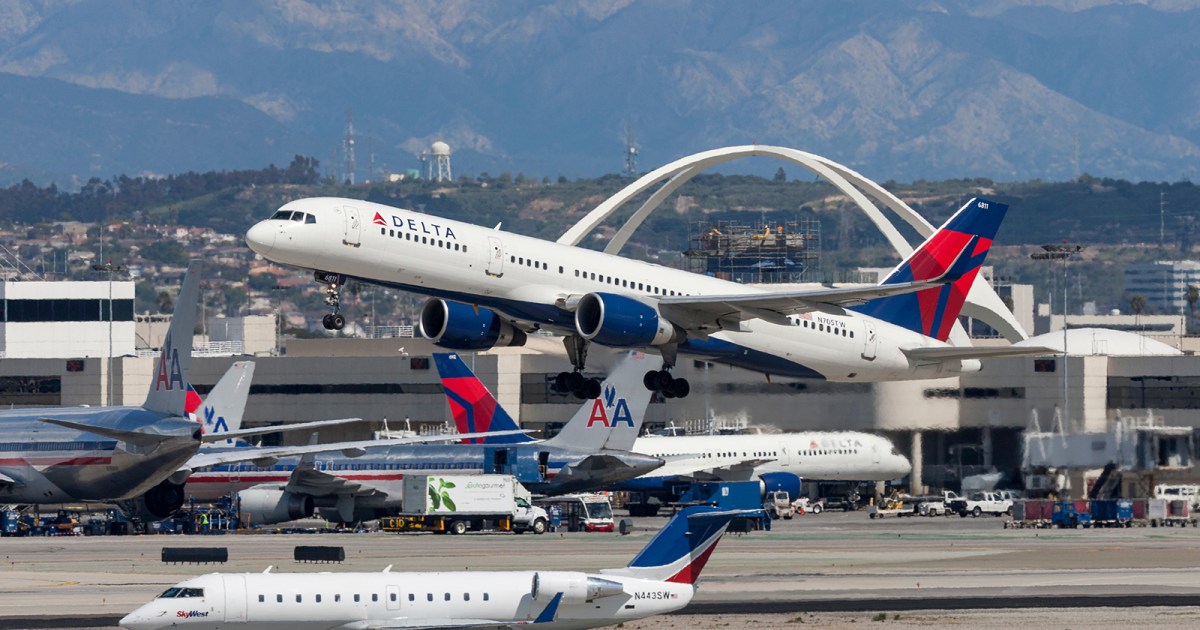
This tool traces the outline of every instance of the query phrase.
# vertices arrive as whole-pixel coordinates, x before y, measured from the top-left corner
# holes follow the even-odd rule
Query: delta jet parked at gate
[[[932,378],[980,370],[979,357],[1030,354],[1030,349],[955,347],[945,343],[1008,207],[995,201],[973,198],[878,285],[779,292],[589,250],[357,200],[334,198],[312,198],[292,201],[246,232],[248,246],[267,260],[315,271],[316,280],[327,285],[327,301],[334,309],[325,322],[327,328],[340,328],[339,287],[349,278],[432,296],[420,313],[420,332],[443,347],[465,351],[523,344],[528,331],[544,328],[568,335],[564,341],[575,372],[559,374],[557,385],[589,399],[598,394],[598,381],[582,377],[589,342],[619,348],[657,349],[662,355],[665,369],[647,372],[643,384],[670,397],[688,394],[688,381],[670,376],[678,353],[774,375],[852,382],[869,382]]]
[[[801,479],[828,481],[886,481],[902,477],[911,471],[911,464],[887,438],[862,432],[815,432],[666,437],[638,437],[638,430],[620,430],[625,423],[619,418],[611,418],[600,412],[593,412],[588,423],[573,427],[578,432],[610,430],[608,448],[627,450],[663,459],[666,464],[640,477],[620,482],[604,489],[633,491],[662,498],[677,495],[677,488],[693,481],[759,481],[764,492],[786,490],[792,498],[800,496]],[[526,443],[536,441],[533,437],[519,431],[519,426],[455,353],[435,353],[434,358],[459,431],[495,432],[479,441],[485,444]],[[637,505],[630,505],[631,514],[636,515]],[[640,427],[643,419],[638,417],[636,425]]]
[[[388,569],[374,573],[305,573],[209,574],[184,580],[124,617],[119,625],[129,630],[159,630],[163,628],[273,630],[326,630],[494,628],[532,627],[553,630],[597,628],[680,610],[688,605],[696,592],[696,581],[735,513],[698,505],[678,512],[627,566],[593,573],[559,571],[433,572],[393,573]]]

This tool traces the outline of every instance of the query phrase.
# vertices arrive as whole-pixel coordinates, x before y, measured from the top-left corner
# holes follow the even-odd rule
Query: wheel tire
[[[548,528],[548,523],[543,519],[536,519],[530,531],[537,535],[545,534]]]
[[[583,389],[585,399],[595,399],[600,397],[602,392],[602,387],[599,379],[588,379]]]
[[[650,391],[657,391],[656,384],[657,386],[657,376],[658,372],[653,370],[645,372],[643,379],[643,384],[646,389]]]
[[[981,516],[982,512],[981,508],[979,506],[975,506],[977,507],[974,507],[971,513],[973,517],[977,518]]]
[[[333,314],[331,320],[333,330],[342,330],[345,325],[345,319],[343,315],[339,314]]]
[[[814,514],[818,514],[822,513],[823,509],[823,507],[819,504],[814,504],[811,509],[810,511]]]
[[[688,380],[684,378],[679,378],[677,379],[673,379],[670,389],[671,393],[673,393],[675,398],[686,398],[690,392],[690,384]]]
[[[665,392],[670,389],[674,379],[668,371],[665,370],[661,370],[656,373],[655,380],[656,390]]]
[[[323,327],[327,330],[332,330],[333,326],[332,321],[333,314],[327,314],[322,318],[322,323]]]
[[[465,521],[457,520],[452,522],[449,530],[451,534],[457,535],[461,535],[466,533],[468,529],[468,525]]]
[[[585,377],[578,371],[567,373],[566,382],[567,388],[572,392],[577,394],[582,391],[584,385]]]
[[[560,393],[570,393],[570,388],[568,382],[570,373],[564,371],[559,373],[555,378],[554,383],[554,389]]]

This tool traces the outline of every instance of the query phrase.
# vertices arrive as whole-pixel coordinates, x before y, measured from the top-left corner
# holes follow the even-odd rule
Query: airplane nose
[[[274,246],[278,230],[264,221],[254,225],[247,231],[245,239],[248,245],[252,250],[260,255],[266,256]]]
[[[135,610],[124,617],[119,621],[119,626],[127,630],[154,630],[158,627],[153,621],[140,613],[140,610]]]

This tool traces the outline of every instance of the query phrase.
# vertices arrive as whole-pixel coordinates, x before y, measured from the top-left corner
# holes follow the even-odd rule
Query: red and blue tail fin
[[[441,379],[458,431],[462,433],[520,430],[518,425],[461,359],[457,353],[434,353],[433,357]],[[505,444],[531,442],[533,438],[524,433],[463,440],[467,443]]]
[[[600,573],[685,584],[694,584],[731,520],[741,512],[724,510],[710,506],[692,506],[679,511],[639,553],[626,567],[618,569],[605,569]]]
[[[881,285],[896,284],[946,279],[947,283],[914,292],[873,299],[853,310],[943,341],[948,338],[978,272],[984,261],[1008,207],[1003,203],[977,198],[969,201],[882,281]]]

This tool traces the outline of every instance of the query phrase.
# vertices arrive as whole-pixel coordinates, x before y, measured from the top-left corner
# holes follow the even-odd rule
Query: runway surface
[[[1154,623],[1159,627],[1200,627],[1200,528],[1147,528],[1080,530],[1006,530],[998,517],[871,520],[860,513],[810,515],[776,523],[775,531],[725,536],[706,568],[696,601],[680,615],[625,624],[626,629],[736,627],[753,619],[755,628],[803,622],[829,627],[868,621],[888,612],[888,622],[903,625],[918,617],[924,626],[1010,627],[1017,617],[1026,616],[1024,624],[1077,627],[1085,613],[1090,627],[1109,622]],[[393,571],[539,569],[594,570],[626,563],[665,520],[639,518],[633,535],[583,534],[437,536],[384,534],[174,536],[0,539],[0,628],[109,628],[123,615],[177,581],[206,572],[258,572],[273,564],[277,571],[378,571],[393,563]],[[163,546],[225,546],[231,561],[223,565],[163,565],[159,555]],[[347,562],[335,565],[295,564],[291,556],[295,545],[337,545],[346,548]]]

